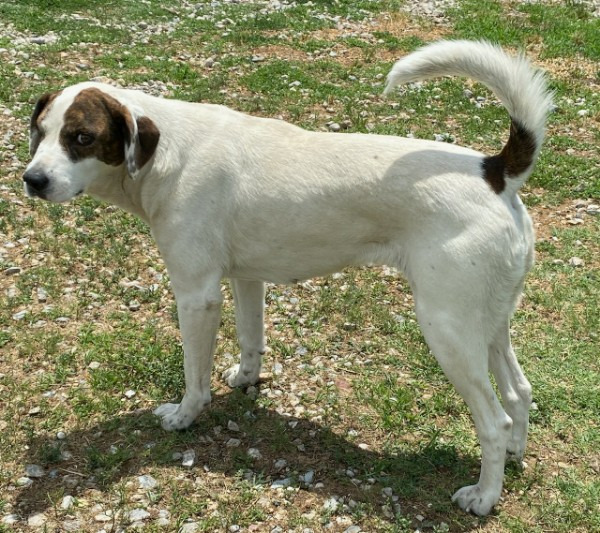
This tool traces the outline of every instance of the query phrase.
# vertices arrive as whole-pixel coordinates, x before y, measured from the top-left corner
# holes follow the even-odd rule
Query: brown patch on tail
[[[505,189],[505,178],[518,176],[527,170],[533,162],[536,149],[536,143],[533,134],[517,121],[512,118],[509,137],[507,143],[499,154],[485,158],[482,164],[484,174],[484,178],[495,192],[499,194]]]

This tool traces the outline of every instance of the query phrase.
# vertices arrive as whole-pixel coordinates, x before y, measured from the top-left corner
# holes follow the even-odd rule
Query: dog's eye
[[[86,146],[91,144],[94,140],[94,138],[92,135],[85,133],[79,133],[76,138],[77,143],[82,146]]]

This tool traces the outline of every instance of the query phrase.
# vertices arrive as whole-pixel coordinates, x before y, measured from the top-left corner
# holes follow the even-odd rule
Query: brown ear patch
[[[47,93],[43,95],[37,100],[30,122],[30,155],[33,156],[37,150],[40,143],[43,138],[43,132],[40,126],[43,119],[48,112],[51,104],[61,91],[51,93]]]
[[[125,156],[125,144],[129,142],[131,137],[129,124],[133,121],[127,108],[111,96],[96,88],[89,88],[79,92],[70,106],[65,113],[63,126],[60,133],[60,142],[71,160],[78,161],[92,156],[109,165],[117,166],[123,163]],[[81,143],[82,136],[90,142]]]
[[[495,192],[499,194],[505,189],[505,177],[514,177],[519,175],[526,171],[528,167],[532,164],[536,149],[536,143],[535,138],[532,133],[516,120],[512,119],[511,124],[509,138],[507,143],[499,154],[485,158],[482,164],[484,174],[484,178]]]
[[[160,132],[152,120],[145,116],[143,116],[137,119],[138,138],[134,153],[135,163],[138,169],[142,168],[149,160],[155,152],[160,136]]]

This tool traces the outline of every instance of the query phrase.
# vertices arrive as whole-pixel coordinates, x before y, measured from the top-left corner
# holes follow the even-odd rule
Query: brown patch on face
[[[536,148],[536,143],[533,134],[526,129],[523,125],[513,119],[511,123],[509,138],[507,143],[499,154],[485,158],[483,162],[484,178],[498,195],[505,189],[505,177],[515,177],[523,173],[532,164]]]
[[[86,158],[93,157],[109,165],[118,166],[124,162],[125,154],[125,145],[130,142],[133,125],[133,120],[128,109],[111,96],[96,88],[81,90],[65,113],[63,126],[60,133],[60,142],[72,161],[79,161]]]
[[[48,112],[51,104],[61,91],[51,93],[47,93],[41,96],[36,103],[30,122],[30,156],[34,155],[44,135],[44,133],[41,127],[41,123]]]

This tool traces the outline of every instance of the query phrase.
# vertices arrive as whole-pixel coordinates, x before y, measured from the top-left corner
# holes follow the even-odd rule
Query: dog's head
[[[53,202],[64,202],[82,193],[96,180],[108,179],[119,168],[135,179],[143,168],[152,160],[161,134],[150,118],[141,115],[109,93],[103,85],[81,84],[58,92],[44,95],[37,102],[30,122],[30,152],[32,159],[23,176],[26,193],[31,197],[40,197]]]

